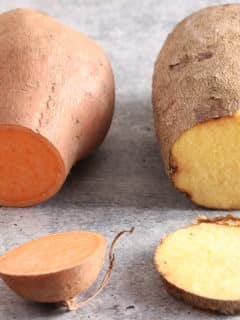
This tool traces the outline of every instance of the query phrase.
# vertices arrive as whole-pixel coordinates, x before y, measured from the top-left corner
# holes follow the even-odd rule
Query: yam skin
[[[103,140],[109,128],[112,119],[114,104],[114,80],[112,70],[107,57],[100,47],[80,32],[62,24],[45,14],[31,9],[17,9],[0,15],[0,137],[1,148],[0,153],[0,204],[8,206],[29,206],[46,200],[52,196],[60,189],[70,170],[76,162],[92,153]]]
[[[240,31],[240,4],[231,4],[206,8],[191,15],[178,24],[167,38],[156,60],[153,78],[153,93],[152,97],[156,132],[165,166],[166,171],[171,178],[176,188],[185,193],[196,203],[205,207],[224,209],[233,209],[240,208],[240,170],[239,166],[240,152],[239,144],[240,124],[239,110],[240,93],[239,89],[240,83],[239,75],[240,69],[238,54],[240,47],[239,35]]]
[[[235,314],[240,313],[240,293],[239,286],[240,282],[239,271],[239,264],[240,222],[239,218],[228,215],[224,217],[207,218],[203,216],[199,218],[197,222],[169,234],[161,240],[155,252],[154,259],[154,263],[157,270],[160,274],[162,281],[168,292],[175,297],[184,301],[195,307],[214,311],[225,314]]]
[[[66,302],[70,300],[88,289],[95,281],[101,269],[104,259],[106,248],[106,239],[101,235],[97,233],[84,231],[75,231],[48,235],[28,242],[9,251],[0,258],[0,275],[9,287],[19,295],[27,299],[38,302],[56,303],[57,302]]]

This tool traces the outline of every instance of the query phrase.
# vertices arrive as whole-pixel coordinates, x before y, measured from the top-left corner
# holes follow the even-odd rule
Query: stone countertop
[[[66,230],[85,229],[96,230],[104,234],[110,241],[119,230],[136,226],[134,234],[122,238],[116,246],[116,265],[110,283],[99,296],[82,310],[74,312],[66,312],[51,305],[43,305],[25,301],[16,295],[0,282],[0,320],[60,319],[137,320],[168,320],[177,318],[181,320],[196,319],[218,319],[217,315],[193,309],[189,306],[175,300],[166,293],[153,266],[153,252],[161,237],[166,233],[190,222],[199,214],[215,215],[216,211],[209,211],[196,207],[185,197],[174,190],[164,173],[154,132],[151,105],[151,80],[154,62],[158,52],[166,36],[178,21],[195,10],[210,5],[223,3],[228,1],[194,0],[144,0],[57,0],[1,0],[0,5],[0,12],[17,7],[32,7],[40,9],[77,28],[97,41],[104,48],[111,60],[116,80],[116,110],[111,129],[104,143],[92,157],[79,163],[72,171],[61,192],[51,200],[41,205],[26,209],[0,208],[0,253],[20,243],[47,233]]]

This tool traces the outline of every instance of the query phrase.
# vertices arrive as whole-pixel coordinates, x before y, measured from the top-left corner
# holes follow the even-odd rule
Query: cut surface
[[[55,147],[43,137],[29,129],[19,126],[14,126],[0,125],[0,204],[10,206],[28,206],[38,203],[47,199],[56,193],[62,185],[65,178],[65,169],[61,157]]]
[[[93,254],[99,249],[104,250],[106,243],[105,238],[99,234],[93,232],[81,231],[74,231],[72,232],[67,232],[48,235],[28,242],[9,251],[0,258],[0,273],[4,275],[34,275],[47,274],[67,269],[79,265],[87,258]]]
[[[155,264],[164,279],[178,288],[193,294],[210,299],[223,300],[240,300],[240,227],[207,223],[200,223],[177,231],[169,235],[161,242],[156,251],[155,256]]]
[[[172,166],[175,167],[175,173],[171,176],[176,187],[180,190],[187,193],[191,198],[195,202],[206,207],[228,209],[240,208],[240,115],[235,116],[215,119],[199,124],[182,134],[175,142],[171,150]]]

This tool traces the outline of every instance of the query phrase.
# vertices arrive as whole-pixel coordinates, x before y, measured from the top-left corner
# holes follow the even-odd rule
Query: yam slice
[[[160,274],[167,291],[172,295],[196,307],[216,311],[225,314],[235,314],[240,312],[240,219],[229,215],[222,217],[217,217],[210,219],[201,216],[196,223],[171,233],[162,239],[155,252],[154,261],[157,270]]]

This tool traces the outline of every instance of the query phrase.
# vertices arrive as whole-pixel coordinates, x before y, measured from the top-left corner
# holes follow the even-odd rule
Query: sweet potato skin
[[[75,297],[84,292],[95,282],[103,264],[105,252],[105,250],[99,250],[94,256],[90,257],[87,261],[80,265],[67,270],[60,271],[55,273],[49,274],[27,276],[1,275],[1,276],[5,283],[17,294],[27,299],[38,302],[52,303],[63,302]]]
[[[66,173],[78,159],[88,156],[103,139],[110,125],[113,113],[114,95],[114,87],[113,74],[108,60],[103,52],[95,43],[79,32],[61,24],[47,15],[31,9],[17,9],[1,15],[0,20],[0,44],[2,49],[0,53],[0,68],[1,72],[0,93],[0,124],[8,124],[25,126],[47,138],[59,151],[65,163]]]
[[[171,176],[176,169],[175,164],[171,162],[171,148],[178,137],[187,130],[198,124],[212,119],[231,116],[239,111],[239,76],[240,69],[237,52],[240,48],[238,37],[240,29],[239,23],[240,15],[240,4],[232,4],[206,8],[191,15],[178,24],[167,38],[162,49],[159,54],[155,63],[153,79],[153,93],[152,98],[155,122],[156,132],[167,173]]]

